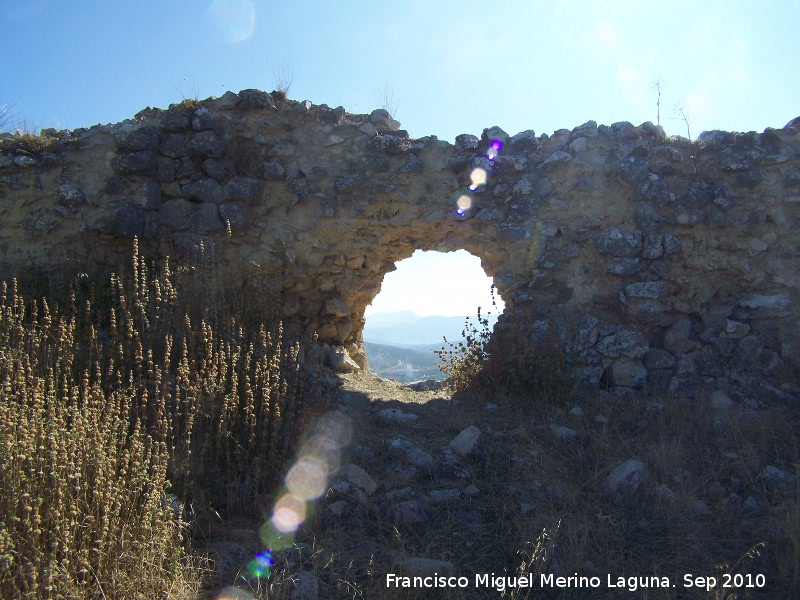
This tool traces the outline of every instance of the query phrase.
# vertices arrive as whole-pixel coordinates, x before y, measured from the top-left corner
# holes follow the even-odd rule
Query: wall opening
[[[454,343],[461,339],[466,319],[478,327],[477,316],[479,306],[482,317],[488,318],[490,330],[504,309],[504,303],[496,289],[492,295],[492,280],[483,270],[479,259],[465,250],[447,253],[417,250],[410,258],[398,262],[395,270],[384,277],[380,292],[365,311],[364,346],[372,372],[404,383],[429,379],[442,380],[445,376],[435,365],[436,355],[433,351],[444,347],[443,336]]]

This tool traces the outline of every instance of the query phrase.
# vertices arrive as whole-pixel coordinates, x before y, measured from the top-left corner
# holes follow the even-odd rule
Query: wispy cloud
[[[599,52],[611,56],[616,56],[624,50],[625,46],[624,38],[618,27],[612,23],[608,21],[601,20],[594,23],[592,27],[592,33],[590,37],[593,52]]]
[[[641,70],[633,64],[626,62],[621,62],[617,65],[616,78],[624,98],[631,107],[632,111],[625,111],[626,113],[635,112],[640,112],[648,108],[649,100],[648,94],[651,87],[647,82]]]

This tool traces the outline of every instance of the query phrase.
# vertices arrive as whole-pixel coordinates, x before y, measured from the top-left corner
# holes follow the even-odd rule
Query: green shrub
[[[481,316],[481,307],[477,308],[477,326],[469,318],[465,318],[465,324],[462,334],[463,339],[455,343],[448,341],[446,336],[443,336],[443,342],[448,346],[438,350],[434,350],[440,360],[435,365],[449,377],[450,386],[457,391],[462,391],[475,382],[476,379],[481,372],[489,357],[487,350],[487,345],[491,336],[491,332],[488,319]]]

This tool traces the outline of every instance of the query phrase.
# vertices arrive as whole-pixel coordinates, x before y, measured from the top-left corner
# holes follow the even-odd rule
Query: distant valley
[[[434,364],[438,357],[433,351],[445,347],[443,337],[454,344],[462,340],[466,321],[465,317],[419,316],[409,311],[377,313],[367,318],[364,330],[364,345],[371,371],[385,377],[404,383],[428,379],[442,380],[445,376]],[[493,327],[498,315],[488,315],[489,327]],[[476,317],[472,316],[469,323],[479,327]]]

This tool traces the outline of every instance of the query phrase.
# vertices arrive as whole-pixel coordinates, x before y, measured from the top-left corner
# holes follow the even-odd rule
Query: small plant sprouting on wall
[[[382,89],[375,89],[375,100],[377,107],[386,110],[393,119],[396,118],[396,114],[398,109],[401,98],[397,97],[394,91],[394,87],[390,86],[388,82],[386,82]]]
[[[696,119],[698,115],[693,115],[691,110],[687,103],[682,101],[680,101],[675,104],[674,108],[675,118],[683,121],[686,126],[687,137],[690,142],[692,141],[690,127]]]
[[[0,106],[0,133],[4,132],[10,127],[12,120],[12,116],[9,105],[5,104],[5,105]]]
[[[294,73],[286,68],[284,67],[273,69],[273,84],[274,90],[272,94],[274,98],[279,100],[284,101],[288,98],[288,94],[294,79]]]

